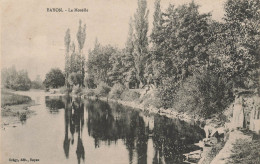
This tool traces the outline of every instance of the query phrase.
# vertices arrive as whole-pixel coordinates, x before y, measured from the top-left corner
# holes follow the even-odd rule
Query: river
[[[29,159],[40,160],[33,163],[50,164],[71,164],[75,163],[98,164],[164,164],[185,163],[185,157],[183,154],[191,152],[200,148],[193,144],[202,139],[205,135],[203,130],[195,124],[187,123],[178,119],[171,119],[155,114],[150,114],[114,103],[92,100],[85,100],[63,96],[49,96],[42,91],[19,92],[30,97],[39,105],[29,107],[37,113],[27,119],[25,123],[18,124],[14,127],[7,128],[1,131],[1,135],[2,159],[3,163],[13,163],[8,160],[17,159],[22,163],[28,163],[20,160],[23,159],[30,161]]]

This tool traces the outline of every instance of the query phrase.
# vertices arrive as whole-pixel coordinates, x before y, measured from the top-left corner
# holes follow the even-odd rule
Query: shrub
[[[81,83],[82,79],[82,77],[81,73],[76,73],[74,72],[70,74],[68,78],[68,81],[70,85],[75,85],[75,86]]]
[[[139,99],[141,94],[139,92],[131,90],[126,90],[120,95],[122,96],[120,96],[122,100],[127,101],[135,101]]]
[[[44,85],[43,84],[36,81],[32,81],[31,84],[31,88],[34,89],[44,89]]]
[[[174,79],[168,78],[162,80],[162,85],[159,86],[159,93],[160,91],[159,97],[162,103],[162,106],[165,108],[169,108],[173,107],[173,104],[174,96],[176,93],[176,91],[179,86],[179,85],[174,82]]]
[[[31,83],[31,88],[34,89],[44,89],[43,81],[41,79],[39,75],[38,75],[35,80],[34,79]]]
[[[71,90],[71,89],[68,88],[64,86],[59,88],[59,92],[62,94],[66,94],[72,91]]]
[[[100,82],[95,91],[96,93],[96,95],[103,97],[109,96],[108,95],[111,89],[106,83],[102,82]]]
[[[85,79],[84,80],[84,85],[88,88],[89,88],[93,89],[97,87],[95,83],[94,76],[92,75],[87,75]]]
[[[150,106],[152,106],[156,108],[161,108],[163,105],[160,99],[159,92],[157,90],[153,90],[149,92],[143,96],[142,97],[140,101],[140,103],[143,103],[145,107]]]
[[[78,95],[82,95],[82,88],[78,86],[74,86],[72,92],[73,94]]]
[[[112,87],[110,94],[109,92],[109,94],[110,98],[115,99],[120,99],[122,94],[126,89],[127,91],[127,88],[123,85],[118,83],[116,84]]]
[[[228,107],[233,100],[232,83],[227,81],[223,76],[219,76],[213,73],[205,71],[198,74],[194,75],[187,78],[180,87],[177,91],[174,97],[174,108],[180,111],[184,112],[188,112],[197,113],[204,117],[209,117],[213,114],[220,113],[227,107]]]

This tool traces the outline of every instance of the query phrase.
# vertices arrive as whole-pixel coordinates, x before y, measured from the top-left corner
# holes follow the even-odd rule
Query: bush
[[[122,100],[127,101],[135,101],[139,99],[141,94],[139,92],[130,90],[126,90],[120,95],[122,96],[120,96]]]
[[[83,91],[81,87],[78,86],[74,86],[72,92],[73,94],[81,96],[83,92],[81,91]]]
[[[207,118],[216,113],[220,113],[227,107],[228,107],[233,100],[232,83],[225,80],[225,77],[216,75],[216,74],[209,72],[205,71],[187,78],[180,87],[177,91],[174,97],[174,108],[178,110],[183,112],[198,113],[199,115]]]
[[[41,79],[39,75],[38,75],[35,80],[34,79],[31,83],[31,88],[34,89],[44,89],[43,81]]]
[[[170,78],[167,78],[162,80],[162,84],[163,85],[159,86],[159,91],[160,93],[158,97],[160,98],[162,105],[165,108],[172,108],[174,104],[174,96],[176,93],[176,91],[179,86],[179,84],[176,84],[174,79]]]
[[[157,90],[153,90],[151,91],[146,94],[141,98],[140,103],[143,103],[145,107],[150,106],[152,106],[156,108],[161,108],[163,106],[162,103],[160,99],[159,92]]]
[[[74,72],[70,74],[68,78],[68,81],[70,85],[75,85],[75,86],[81,83],[82,79],[82,74],[80,73],[76,73]]]
[[[93,89],[97,87],[95,83],[94,76],[92,75],[87,75],[85,79],[84,80],[84,85],[88,88],[89,88]]]
[[[31,86],[32,89],[44,89],[44,85],[43,84],[36,81],[32,81]]]
[[[111,89],[106,83],[102,82],[100,82],[95,91],[96,93],[96,95],[103,97],[109,96],[108,95]]]
[[[64,86],[59,88],[59,92],[62,94],[66,94],[72,91],[71,90],[71,89],[68,88]]]
[[[120,99],[122,94],[126,89],[127,91],[127,88],[123,85],[118,83],[116,84],[112,87],[110,94],[109,92],[109,97],[113,99]]]

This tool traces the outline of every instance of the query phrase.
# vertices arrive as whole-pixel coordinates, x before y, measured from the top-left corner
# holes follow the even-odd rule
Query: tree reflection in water
[[[70,146],[74,144],[74,135],[77,136],[77,145],[76,152],[78,163],[85,160],[85,151],[82,139],[82,132],[84,128],[84,120],[86,119],[87,125],[85,128],[87,128],[88,135],[94,139],[95,148],[102,146],[106,146],[108,147],[112,144],[117,144],[117,140],[122,140],[128,152],[128,159],[130,164],[135,163],[146,164],[149,158],[155,164],[161,164],[184,163],[185,157],[183,154],[199,149],[193,145],[205,136],[204,131],[194,124],[190,124],[176,119],[170,119],[157,115],[153,115],[135,110],[131,108],[127,108],[115,103],[108,103],[100,101],[88,100],[84,102],[79,98],[73,99],[70,97],[65,97],[62,99],[65,109],[64,119],[65,121],[65,135],[63,145],[63,147],[66,158],[69,158]],[[153,150],[153,157],[148,157],[148,140],[152,141],[152,147],[149,148]],[[84,119],[84,105],[86,112],[86,116]],[[101,144],[101,142],[106,143],[106,145]]]
[[[82,140],[82,133],[84,125],[84,105],[83,101],[79,98],[73,98],[68,96],[64,97],[53,97],[51,98],[47,96],[45,99],[46,107],[48,107],[50,111],[50,113],[54,114],[59,112],[59,109],[63,108],[65,109],[64,113],[65,127],[65,135],[63,143],[63,147],[66,159],[67,158],[69,158],[70,148],[70,144],[74,145],[74,135],[76,132],[77,138],[77,143],[76,154],[78,162],[79,163],[80,163],[82,159],[84,162],[85,158],[85,153],[84,146]],[[69,138],[69,129],[71,134],[71,138]]]
[[[145,114],[135,110],[113,103],[108,104],[105,102],[88,100],[87,104],[88,116],[88,129],[89,135],[95,139],[95,145],[98,146],[100,141],[106,141],[108,144],[119,139],[123,139],[129,154],[129,163],[138,163],[143,164],[147,163],[147,153],[148,139],[152,137],[154,152],[153,163],[182,163],[185,159],[184,153],[187,153],[198,149],[198,147],[193,144],[203,138],[204,134],[203,130],[193,124],[189,124],[183,121],[176,119],[170,119],[157,115],[153,115]],[[136,161],[134,161],[134,155],[136,152]]]
[[[51,96],[47,96],[45,97],[45,101],[46,107],[50,110],[48,111],[52,114],[58,113],[59,111],[59,109],[63,109],[64,108],[64,104],[62,100],[62,97],[60,96],[55,96],[49,97]]]
[[[83,162],[85,159],[85,153],[84,146],[82,140],[82,134],[84,123],[84,105],[80,98],[73,99],[70,97],[66,97],[65,100],[65,130],[64,149],[65,155],[68,159],[69,155],[70,138],[69,140],[68,138],[68,126],[70,126],[70,130],[72,138],[71,143],[72,144],[74,144],[74,133],[76,132],[78,136],[77,137],[77,144],[76,153],[78,162],[79,164],[82,158]]]

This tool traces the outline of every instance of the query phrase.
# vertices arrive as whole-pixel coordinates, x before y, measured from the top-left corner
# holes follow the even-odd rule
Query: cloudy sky
[[[33,80],[38,74],[43,78],[50,69],[54,67],[64,68],[64,38],[65,32],[69,27],[71,30],[72,41],[77,42],[76,35],[79,19],[87,25],[87,33],[85,45],[83,51],[87,54],[88,50],[93,47],[96,37],[101,44],[108,44],[115,45],[122,48],[126,41],[128,30],[128,26],[129,18],[135,13],[137,6],[137,0],[58,0],[2,0],[1,11],[1,67],[8,67],[15,65],[17,69],[26,69]],[[195,0],[196,3],[200,5],[200,13],[211,12],[214,20],[221,20],[224,14],[223,5],[225,0]],[[54,7],[66,9],[71,8],[87,8],[89,12],[77,13],[71,13],[67,12],[59,13],[53,13],[47,12],[47,8],[54,8]],[[179,6],[178,5],[191,2],[191,0],[161,0],[162,9],[166,9],[169,3]],[[151,30],[154,0],[148,0],[149,18]]]

